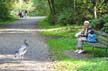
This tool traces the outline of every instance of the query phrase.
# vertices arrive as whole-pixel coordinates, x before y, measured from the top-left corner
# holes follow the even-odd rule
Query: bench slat
[[[108,48],[108,47],[102,44],[98,43],[89,43],[87,44],[94,46],[92,47],[103,48]]]
[[[108,38],[108,34],[104,32],[99,31],[95,31],[96,34],[99,35],[103,36],[107,38]]]
[[[99,42],[108,46],[108,38],[98,35],[97,38],[98,42]]]

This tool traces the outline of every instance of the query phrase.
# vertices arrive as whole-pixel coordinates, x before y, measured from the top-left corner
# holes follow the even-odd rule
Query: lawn
[[[76,38],[74,37],[75,33],[79,31],[82,26],[75,25],[69,26],[70,25],[66,26],[59,26],[61,25],[52,26],[48,25],[48,22],[45,26],[45,23],[47,22],[42,22],[44,21],[40,22],[41,29],[45,29],[47,31],[40,32],[43,34],[41,35],[48,36],[57,36],[55,37],[59,36],[60,37],[56,39],[52,39],[54,38],[48,40],[47,42],[49,46],[49,50],[51,59],[55,62],[54,68],[55,66],[56,71],[108,71],[108,58],[106,57],[104,57],[104,50],[99,49],[95,49],[95,52],[96,56],[93,56],[92,53],[91,46],[89,45],[84,45],[84,49],[86,50],[86,53],[83,53],[88,55],[91,57],[87,58],[80,58],[82,59],[78,58],[70,57],[63,52],[67,50],[72,51],[74,51],[76,46],[75,47],[76,43]],[[42,25],[43,23],[44,25]]]
[[[0,25],[3,25],[16,20],[16,18],[11,18],[7,19],[0,19]]]
[[[16,21],[16,18],[10,18],[8,19],[3,19],[5,20],[1,19],[0,20],[0,29],[5,28],[6,28],[7,24],[10,24],[10,22]]]

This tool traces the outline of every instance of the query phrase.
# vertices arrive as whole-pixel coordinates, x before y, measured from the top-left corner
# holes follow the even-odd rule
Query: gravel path
[[[22,30],[27,29],[35,29],[39,28],[37,27],[38,21],[42,18],[40,17],[31,17],[29,18],[21,19],[15,22],[13,22],[8,25],[6,25],[5,29],[15,29],[11,31],[9,30],[10,31],[6,30],[8,31],[2,31],[0,34],[0,71],[54,71],[53,67],[53,63],[49,58],[48,46],[45,43],[43,37],[40,36],[38,32],[35,31],[31,32],[25,32],[21,31],[23,33],[19,33],[20,31],[15,31],[18,29]],[[25,54],[25,56],[23,60],[17,59],[14,58],[15,51],[23,44],[24,39],[26,39],[30,41],[30,43],[29,41],[30,46],[28,50],[27,54]],[[9,33],[13,31],[16,33]]]

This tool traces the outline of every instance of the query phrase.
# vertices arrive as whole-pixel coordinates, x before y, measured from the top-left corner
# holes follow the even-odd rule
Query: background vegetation
[[[79,24],[83,23],[84,20],[90,20],[92,22],[92,19],[94,22],[94,18],[96,20],[100,20],[101,16],[103,18],[104,15],[107,14],[108,14],[108,7],[107,9],[108,5],[108,1],[106,0],[63,0],[57,1],[59,0],[53,0],[52,6],[53,4],[56,13],[54,14],[52,13],[50,14],[48,20],[49,18],[49,23],[54,24],[54,23],[57,24],[69,25],[70,23],[70,25],[75,24]],[[100,27],[97,26],[102,26],[101,29],[104,31],[108,30],[106,27],[106,25],[103,26],[100,24],[96,25],[96,23],[91,23],[93,24],[92,25],[96,26],[93,28],[98,27],[97,29],[100,29]],[[106,24],[108,22],[105,22],[101,24]],[[103,28],[105,29],[102,29]]]
[[[1,0],[0,3],[0,19],[4,19],[8,18],[8,19],[13,17],[17,17],[19,11],[22,11],[27,10],[29,15],[33,16],[42,15],[48,15],[49,13],[49,8],[47,0]]]
[[[10,18],[10,13],[13,8],[14,0],[1,0],[0,3],[0,19],[5,19]]]
[[[48,16],[46,19],[40,22],[41,29],[44,28],[44,32],[42,32],[42,34],[56,38],[59,38],[57,39],[52,39],[48,40],[49,50],[50,54],[51,53],[50,57],[51,55],[52,60],[56,61],[55,63],[55,67],[57,70],[58,71],[95,71],[108,71],[108,59],[107,57],[103,57],[101,58],[99,57],[104,55],[104,52],[105,51],[96,49],[95,53],[96,51],[97,56],[86,59],[79,59],[72,57],[72,58],[65,54],[64,51],[69,50],[74,50],[75,48],[76,38],[74,37],[75,33],[79,31],[84,20],[89,20],[91,24],[91,26],[97,30],[103,31],[107,33],[108,33],[108,0],[1,0],[0,3],[0,22],[8,21],[6,20],[10,21],[13,19],[11,18],[17,17],[19,11],[22,11],[27,10],[30,16],[44,15]],[[88,55],[92,56],[91,46],[86,45],[88,46],[84,48],[86,50]]]
[[[65,25],[69,24],[73,25],[71,24],[80,24],[85,20],[91,20],[95,18],[95,17],[94,13],[96,12],[97,19],[98,19],[103,15],[108,13],[108,3],[107,5],[108,1],[106,0],[58,0],[60,1],[56,0],[1,0],[0,5],[0,13],[1,13],[0,17],[1,19],[5,18],[5,19],[10,17],[11,16],[17,16],[19,11],[23,11],[26,10],[28,11],[30,16],[45,15],[49,16],[48,18],[48,22],[50,22],[52,24],[61,24]],[[93,9],[96,7],[96,10]]]

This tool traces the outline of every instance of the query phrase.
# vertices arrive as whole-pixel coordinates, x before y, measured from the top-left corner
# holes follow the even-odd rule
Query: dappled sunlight
[[[9,59],[14,59],[14,55],[1,55],[0,53],[0,59],[6,59],[11,58]]]
[[[36,19],[45,19],[47,17],[45,16],[37,16],[33,17],[27,16],[28,17],[20,18],[18,19],[21,20],[26,20],[29,19],[27,20],[33,19],[31,20]]]
[[[64,36],[62,37],[68,36],[72,37],[72,36],[75,32],[80,30],[82,26],[63,26],[61,27],[56,27],[44,29],[41,29],[41,31],[44,35],[51,36]]]
[[[69,71],[72,70],[73,71],[77,71],[79,67],[90,64],[94,64],[92,62],[90,63],[91,62],[81,61],[76,61],[78,60],[74,61],[75,60],[71,61],[73,60],[68,61],[70,60],[65,60],[63,61],[57,61],[55,65],[55,68],[59,70],[60,71],[66,71],[64,70]],[[69,70],[67,70],[67,69],[68,69]]]
[[[82,26],[66,26],[64,27],[58,27],[52,28],[42,29],[42,30],[47,31],[51,31],[62,30],[66,30],[64,31],[76,29],[81,29]]]
[[[59,27],[61,28],[57,28],[45,29],[18,29],[14,28],[6,29],[0,29],[0,33],[10,32],[11,33],[19,32],[19,33],[23,32],[21,33],[28,32],[38,32],[36,31],[43,32],[53,32],[51,31],[58,32],[63,32],[64,30],[64,32],[72,30],[71,28],[65,27]]]
[[[25,33],[23,32],[27,33],[34,32],[45,31],[49,31],[45,29],[19,29],[13,28],[11,29],[0,29],[0,33]]]
[[[35,71],[38,70],[42,70],[53,71],[53,62],[45,61],[40,62],[42,61],[35,61],[26,59],[28,58],[21,60],[22,59],[17,59],[13,56],[15,55],[0,55],[0,69],[3,70],[13,70],[11,71],[15,70],[13,71],[19,70],[17,71],[21,70],[19,71],[25,70],[23,71],[27,70],[25,71],[31,71],[31,70]]]
[[[36,62],[29,62],[29,61],[26,61],[26,63],[24,63],[23,61],[20,63],[19,64],[13,63],[11,64],[11,63],[5,63],[5,64],[0,65],[0,67],[1,69],[6,69],[6,70],[15,70],[16,71],[16,70],[27,70],[27,71],[31,71],[31,70],[48,70],[49,71],[51,67],[51,64],[50,63],[36,63]],[[44,65],[44,64],[46,64]],[[46,65],[46,66],[45,66]]]
[[[108,58],[103,58],[97,59],[99,58],[93,58],[95,59],[87,60],[83,60],[81,59],[77,60],[69,59],[71,60],[66,60],[56,61],[54,67],[55,65],[55,68],[59,71],[71,71],[69,70],[76,71],[80,71],[78,70],[84,71],[88,70],[91,71],[92,70],[96,71],[100,68],[97,67],[103,68],[102,67],[106,70],[107,69],[107,65],[104,65],[108,63],[107,59],[108,61]]]

